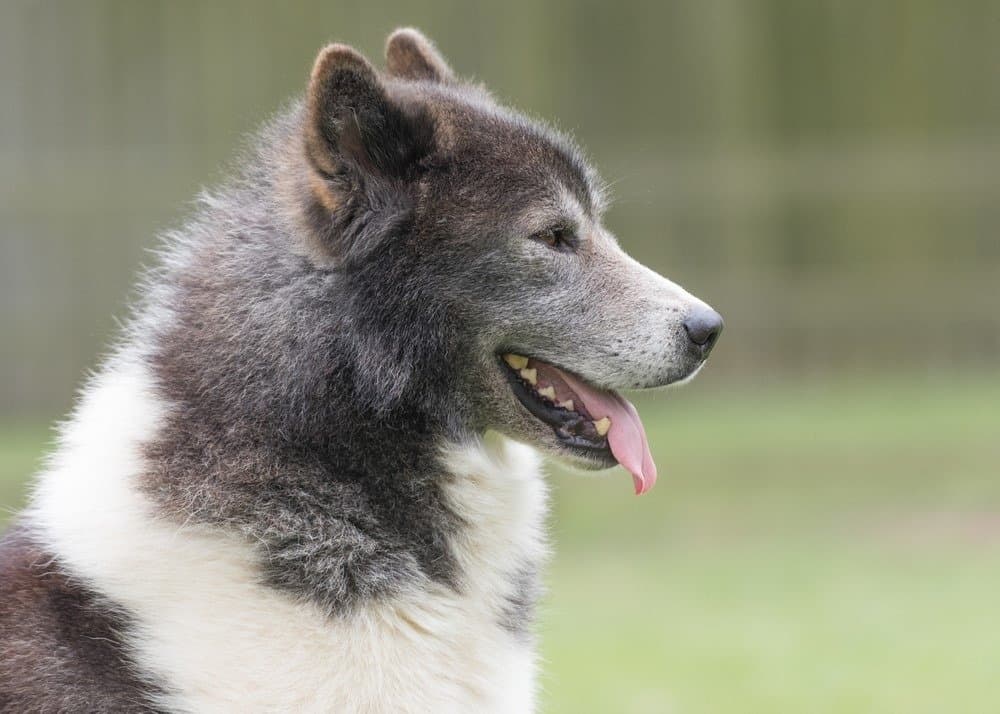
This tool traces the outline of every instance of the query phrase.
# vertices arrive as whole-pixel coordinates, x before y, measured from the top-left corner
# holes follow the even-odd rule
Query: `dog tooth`
[[[573,400],[568,400],[561,402],[557,403],[558,407],[565,409],[569,411],[574,411],[574,404]]]
[[[609,417],[604,417],[594,422],[595,429],[600,436],[605,436],[608,432],[611,425],[611,421]]]
[[[551,401],[555,401],[555,391],[554,387],[550,385],[550,386],[537,390],[538,394],[545,397]]]
[[[524,369],[528,363],[528,358],[523,356],[510,353],[503,355],[503,358],[509,366],[516,370]]]
[[[537,384],[537,370],[533,368],[529,369],[526,368],[519,371],[520,376],[530,384],[533,386]]]

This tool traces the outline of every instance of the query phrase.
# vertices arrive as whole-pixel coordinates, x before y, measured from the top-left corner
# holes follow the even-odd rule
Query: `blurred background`
[[[222,180],[235,152],[262,121],[303,88],[315,51],[328,40],[346,41],[380,62],[383,39],[397,25],[415,25],[431,36],[460,73],[486,83],[499,98],[572,132],[615,188],[607,223],[631,253],[712,303],[727,319],[726,331],[706,371],[686,390],[639,399],[662,476],[657,490],[637,501],[623,472],[596,479],[554,472],[554,558],[541,619],[545,712],[1000,712],[1000,237],[1000,6],[996,1],[694,0],[667,2],[338,2],[19,2],[0,4],[0,522],[10,518],[86,371],[95,366],[125,312],[138,266],[151,262],[157,234],[182,223],[199,188]]]

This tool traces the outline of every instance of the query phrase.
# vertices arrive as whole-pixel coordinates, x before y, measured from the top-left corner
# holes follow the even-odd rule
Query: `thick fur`
[[[553,362],[605,388],[653,387],[686,378],[704,361],[681,327],[685,316],[704,303],[627,257],[600,223],[600,185],[576,148],[558,133],[497,105],[483,89],[460,83],[430,43],[414,30],[395,32],[387,44],[388,74],[381,74],[352,49],[334,44],[319,54],[306,95],[262,131],[236,179],[202,199],[199,215],[164,244],[162,266],[145,281],[145,296],[122,343],[85,391],[19,530],[0,546],[9,605],[0,608],[0,703],[6,711],[60,711],[67,702],[86,702],[86,710],[421,712],[531,712],[535,693],[532,618],[544,556],[545,490],[532,445],[591,469],[600,465],[562,445],[512,395],[497,356],[510,348]],[[535,238],[554,225],[573,237],[573,245],[558,252]]]
[[[529,711],[534,661],[529,654],[530,637],[523,625],[521,580],[524,564],[537,564],[544,553],[540,527],[545,502],[535,455],[526,447],[498,439],[444,452],[442,474],[454,474],[441,489],[451,512],[469,525],[447,544],[456,567],[468,577],[456,588],[419,574],[398,586],[394,598],[368,600],[349,614],[330,616],[319,599],[292,598],[262,581],[261,561],[267,562],[266,546],[219,528],[161,518],[156,504],[141,490],[142,445],[148,433],[157,433],[164,417],[145,367],[124,360],[105,378],[98,379],[83,400],[74,428],[68,429],[61,457],[40,484],[33,518],[47,547],[59,552],[70,570],[87,573],[106,595],[132,613],[130,644],[138,668],[171,686],[154,691],[151,701],[165,710],[207,712],[252,711],[422,712]]]
[[[132,663],[123,635],[133,624],[120,607],[98,595],[83,583],[73,581],[61,563],[41,547],[37,539],[22,526],[7,533],[0,551],[0,622],[4,626],[2,654],[0,658],[0,710],[14,712],[53,712],[96,711],[141,712],[150,710],[150,696],[162,693],[155,683],[140,675]]]

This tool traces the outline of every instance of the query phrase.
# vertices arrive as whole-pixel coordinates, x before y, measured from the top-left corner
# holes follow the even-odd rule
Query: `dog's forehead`
[[[507,180],[520,182],[527,187],[550,192],[550,198],[561,203],[576,203],[588,214],[598,211],[598,191],[594,172],[582,157],[581,153],[571,141],[551,128],[511,112],[504,111],[488,117],[474,116],[468,118],[462,132],[466,141],[459,147],[484,160],[484,166],[493,166],[505,171]]]
[[[588,215],[598,217],[604,210],[603,184],[573,140],[551,127],[498,104],[484,91],[475,87],[443,87],[418,98],[435,120],[435,132],[442,155],[454,166],[481,180],[495,182],[497,188],[507,188],[515,195],[525,191]]]

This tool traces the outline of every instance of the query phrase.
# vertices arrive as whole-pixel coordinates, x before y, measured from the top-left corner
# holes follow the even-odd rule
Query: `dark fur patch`
[[[166,512],[177,517],[226,526],[260,545],[263,567],[271,583],[313,600],[333,613],[426,578],[455,583],[454,563],[445,540],[461,523],[444,507],[436,455],[437,437],[452,430],[444,423],[456,416],[443,364],[436,374],[423,371],[434,356],[447,353],[443,328],[417,305],[400,309],[397,296],[378,292],[385,284],[369,277],[368,270],[321,270],[290,250],[291,239],[277,231],[268,212],[271,185],[247,185],[224,198],[236,216],[217,213],[188,231],[198,246],[183,270],[172,277],[178,289],[170,306],[176,317],[154,352],[152,366],[163,395],[175,407],[165,429],[147,450],[150,466],[147,487]]]
[[[533,636],[531,627],[534,621],[537,603],[543,594],[544,590],[542,586],[537,564],[527,564],[518,572],[513,580],[514,589],[512,594],[507,599],[507,606],[502,613],[499,622],[501,626],[523,641],[530,642]]]
[[[155,712],[150,698],[162,690],[137,675],[123,641],[123,633],[129,628],[129,619],[125,613],[69,576],[54,557],[36,544],[25,529],[14,528],[0,542],[0,650],[0,711],[20,714],[30,712]]]

